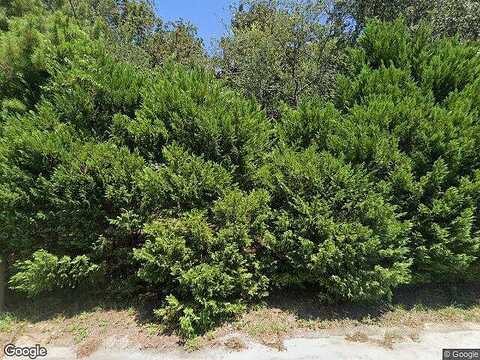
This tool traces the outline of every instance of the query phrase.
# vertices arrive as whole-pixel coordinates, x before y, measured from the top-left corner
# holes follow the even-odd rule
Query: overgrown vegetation
[[[403,285],[479,279],[480,159],[480,44],[469,36],[447,37],[426,22],[413,26],[405,18],[387,22],[373,19],[365,25],[339,57],[349,61],[329,69],[327,92],[318,91],[319,83],[291,96],[292,84],[302,86],[326,64],[314,56],[326,44],[345,43],[345,38],[319,30],[323,37],[316,45],[305,39],[297,43],[299,51],[314,51],[301,57],[287,57],[304,72],[289,78],[275,77],[275,92],[265,97],[257,93],[254,63],[245,63],[242,72],[230,71],[225,82],[191,51],[192,61],[179,62],[160,51],[156,62],[140,63],[116,48],[128,44],[136,56],[152,49],[166,29],[152,28],[146,18],[157,19],[147,3],[125,2],[153,14],[133,19],[125,15],[128,8],[114,1],[108,11],[123,10],[122,25],[91,15],[88,3],[82,13],[61,3],[42,2],[27,8],[22,1],[7,1],[1,11],[0,28],[0,251],[7,264],[10,288],[29,297],[62,289],[95,286],[122,297],[153,293],[160,301],[154,315],[186,337],[193,337],[232,317],[279,289],[315,289],[323,302],[364,302],[391,299],[393,290]],[[235,19],[235,33],[222,43],[231,48],[257,34],[267,46],[272,39],[259,29],[264,11],[289,20],[304,36],[319,29],[306,21],[299,9],[248,6]],[[300,35],[286,28],[272,49],[272,63],[277,64],[279,46]],[[248,54],[259,54],[263,48],[249,49]]]

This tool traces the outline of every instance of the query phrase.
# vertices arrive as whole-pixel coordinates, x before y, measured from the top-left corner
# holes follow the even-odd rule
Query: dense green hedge
[[[253,100],[244,99],[203,69],[188,69],[172,64],[151,71],[113,60],[106,54],[104,41],[91,37],[64,14],[56,13],[8,19],[8,26],[0,32],[0,227],[1,255],[8,261],[11,288],[30,296],[57,289],[97,284],[107,291],[121,288],[124,293],[155,292],[163,304],[154,314],[179,329],[184,336],[194,336],[266,297],[273,288],[315,288],[325,301],[370,301],[390,298],[394,289],[403,284],[472,279],[478,276],[480,189],[480,45],[452,39],[432,39],[426,27],[413,32],[401,23],[370,23],[349,53],[350,63],[338,82],[332,103],[307,98],[296,108],[285,107],[278,122],[270,121]]]

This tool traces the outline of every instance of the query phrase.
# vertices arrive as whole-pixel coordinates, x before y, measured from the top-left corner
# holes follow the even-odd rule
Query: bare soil
[[[314,349],[324,343],[340,353],[348,347],[378,351],[393,351],[407,344],[425,351],[434,346],[431,340],[443,336],[450,341],[462,333],[480,339],[480,283],[449,287],[444,285],[436,287],[410,288],[396,294],[392,304],[351,305],[347,304],[323,305],[312,293],[274,294],[266,303],[251,310],[236,320],[223,324],[210,332],[194,339],[184,341],[151,317],[151,305],[114,302],[96,297],[89,293],[74,294],[67,298],[56,296],[34,300],[10,299],[6,313],[0,315],[0,344],[39,344],[51,349],[57,349],[60,358],[99,359],[110,351],[118,351],[125,356],[129,354],[152,356],[160,354],[189,359],[203,359],[204,354],[217,354],[219,359],[236,357],[228,354],[252,354],[253,348],[265,355],[292,351],[300,343],[311,340],[310,346]]]

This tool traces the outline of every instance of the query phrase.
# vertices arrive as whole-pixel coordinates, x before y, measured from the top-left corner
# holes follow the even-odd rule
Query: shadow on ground
[[[105,295],[104,291],[88,289],[79,289],[65,293],[61,292],[38,297],[31,299],[17,296],[11,293],[7,294],[5,312],[11,314],[18,320],[33,323],[49,320],[62,316],[67,319],[75,317],[83,313],[96,311],[123,310],[133,310],[135,313],[135,320],[141,324],[153,322],[153,309],[158,306],[154,296],[150,295],[144,295],[133,298],[122,298],[117,296]]]
[[[480,282],[474,283],[448,283],[406,287],[397,289],[393,296],[391,304],[384,302],[361,304],[338,303],[334,304],[328,304],[322,303],[320,296],[309,291],[291,291],[272,294],[267,303],[267,307],[274,307],[295,314],[299,319],[308,320],[361,320],[366,318],[377,319],[394,308],[400,307],[406,310],[418,309],[427,310],[437,310],[453,306],[460,309],[468,309],[480,305]]]
[[[266,303],[267,307],[276,308],[293,314],[298,318],[304,320],[361,320],[367,318],[374,320],[379,318],[393,308],[399,306],[406,310],[414,309],[435,310],[453,306],[460,309],[467,309],[480,305],[480,282],[461,284],[442,284],[402,288],[397,290],[394,295],[391,303],[352,304],[344,303],[328,304],[322,303],[318,294],[310,291],[285,291],[272,294]],[[83,289],[67,294],[54,294],[49,296],[32,299],[19,298],[11,295],[7,297],[6,312],[11,313],[16,319],[33,323],[53,319],[61,315],[68,319],[83,313],[99,310],[135,310],[135,320],[140,324],[144,324],[154,322],[153,309],[159,305],[154,296],[141,296],[124,300],[109,297],[101,294],[100,290],[94,291]]]

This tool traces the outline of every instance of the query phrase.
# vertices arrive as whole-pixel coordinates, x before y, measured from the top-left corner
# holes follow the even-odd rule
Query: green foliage
[[[15,263],[16,274],[12,276],[9,282],[11,288],[32,297],[47,291],[51,291],[55,289],[70,288],[75,288],[82,284],[90,282],[93,280],[100,270],[99,266],[91,263],[88,257],[82,255],[72,258],[68,256],[58,257],[43,250],[39,250],[33,254],[33,259]]]
[[[255,97],[271,115],[277,117],[279,104],[284,103],[296,105],[302,97],[315,95],[330,96],[333,90],[336,72],[342,62],[342,53],[337,39],[328,36],[328,28],[319,23],[324,11],[323,2],[306,0],[296,1],[283,1],[249,0],[240,2],[240,7],[234,11],[232,18],[231,35],[222,38],[219,45],[221,53],[217,61],[221,75],[229,85],[249,96]]]
[[[464,33],[454,38],[437,38],[437,27],[418,26],[408,17],[388,23],[377,20],[364,24],[346,55],[333,56],[342,39],[332,39],[318,19],[324,8],[315,2],[248,2],[235,13],[232,34],[223,40],[224,62],[218,70],[224,81],[198,66],[194,30],[184,24],[167,33],[146,2],[86,1],[41,1],[28,8],[22,0],[3,0],[0,21],[0,254],[7,264],[11,288],[28,296],[89,284],[126,295],[154,294],[160,302],[155,314],[185,337],[198,335],[265,298],[272,289],[307,288],[317,291],[324,301],[375,301],[389,298],[399,285],[478,279],[480,251],[480,45]],[[337,74],[338,64],[348,58],[341,74]],[[259,100],[245,98],[228,85]],[[177,60],[192,50],[192,59]],[[147,65],[136,61],[148,54]]]
[[[167,320],[182,323],[182,332],[188,336],[206,330],[214,323],[237,313],[250,302],[265,296],[268,282],[260,270],[260,262],[252,252],[253,243],[262,229],[252,217],[258,217],[257,208],[266,206],[268,194],[245,193],[238,189],[252,187],[253,170],[260,162],[271,141],[271,126],[254,101],[245,100],[202,69],[191,70],[172,64],[157,70],[146,70],[127,63],[118,62],[105,52],[106,44],[61,13],[34,15],[30,13],[25,18],[9,19],[15,25],[30,17],[40,24],[36,30],[38,39],[19,59],[31,57],[39,66],[21,65],[18,59],[5,55],[2,60],[17,67],[15,76],[22,80],[26,74],[43,75],[28,92],[20,86],[1,93],[2,119],[0,126],[0,211],[2,254],[12,266],[11,288],[31,296],[54,290],[75,287],[95,274],[115,282],[134,283],[139,266],[141,279],[158,292],[158,286],[169,291],[181,304],[182,312],[163,316]],[[168,268],[174,265],[162,252],[171,251],[163,236],[190,241],[182,252],[192,256],[185,259],[178,273],[162,272],[144,261],[141,254],[160,253]],[[11,25],[0,43],[6,44],[22,35],[27,29]],[[257,207],[244,204],[238,214],[227,211],[237,203],[257,200]],[[165,293],[165,310],[173,311],[172,298]],[[101,273],[95,264],[103,264]]]
[[[44,83],[47,75],[43,65],[36,52],[39,45],[43,41],[42,28],[49,25],[42,22],[40,17],[29,16],[24,18],[14,19],[8,21],[8,27],[9,31],[0,31],[0,95],[2,99],[13,99],[24,104],[24,106],[31,106],[38,98],[38,87]]]
[[[95,34],[100,32],[110,45],[107,50],[116,60],[127,61],[145,67],[151,67],[164,64],[172,60],[185,65],[192,66],[205,65],[207,61],[205,50],[202,41],[197,34],[197,29],[191,24],[182,20],[165,22],[157,16],[154,2],[147,0],[84,0],[80,1],[70,0],[73,7],[64,0],[61,8],[88,24],[94,24]]]
[[[73,58],[68,67],[61,67],[52,71],[52,80],[46,88],[45,96],[51,103],[55,104],[55,108],[61,120],[75,125],[79,131],[104,138],[111,125],[113,117],[121,114],[132,115],[138,107],[141,99],[140,94],[143,84],[143,74],[128,64],[119,64],[108,58],[98,54],[103,51],[99,48],[98,53],[89,58],[82,54],[81,58]]]
[[[162,209],[176,209],[181,210],[195,208],[205,208],[225,191],[232,186],[232,176],[226,169],[216,163],[209,161],[205,161],[200,157],[191,155],[176,144],[165,148],[163,152],[166,164],[155,168],[148,167],[137,177],[137,184],[142,195],[142,205],[151,212],[156,212]]]
[[[198,37],[196,28],[191,24],[182,20],[165,22],[157,16],[154,3],[150,0],[0,0],[0,10],[4,9],[7,17],[22,17],[60,11],[65,14],[95,37],[103,39],[110,45],[104,50],[110,55],[117,60],[130,63],[147,68],[164,64],[172,59],[182,64],[191,66],[207,64],[207,58],[202,40]],[[0,22],[0,28],[8,28],[8,22],[3,19]]]
[[[477,46],[460,45],[457,40],[447,39],[438,42],[434,45],[433,54],[429,54],[428,58],[421,65],[419,71],[425,88],[432,91],[434,96],[437,101],[443,101],[452,91],[456,90],[460,91],[467,85],[478,79],[480,72],[480,56]]]
[[[115,217],[132,202],[133,190],[133,174],[143,167],[143,159],[130,153],[127,149],[118,147],[109,143],[81,143],[75,137],[75,132],[72,127],[58,122],[56,115],[50,107],[43,107],[38,114],[31,114],[19,120],[14,117],[4,125],[0,151],[3,159],[0,174],[2,180],[2,221],[9,231],[5,235],[7,244],[12,240],[18,250],[37,246],[54,251],[87,251],[104,229],[107,217]]]
[[[266,296],[267,292],[268,278],[262,274],[262,263],[257,252],[266,229],[265,223],[269,216],[268,201],[268,194],[262,191],[246,194],[239,191],[233,191],[215,203],[212,216],[208,219],[206,212],[192,211],[179,217],[153,222],[145,227],[147,240],[142,248],[135,251],[135,257],[141,265],[138,275],[149,284],[160,288],[166,296],[164,306],[156,311],[157,316],[170,323],[179,324],[181,333],[188,337],[205,331],[217,322],[231,317],[239,313],[250,302]]]
[[[253,166],[257,165],[262,154],[270,144],[271,131],[269,122],[255,103],[244,99],[228,89],[207,72],[199,70],[186,70],[182,67],[170,65],[160,73],[154,73],[151,79],[144,86],[142,105],[134,118],[118,117],[114,118],[113,133],[118,141],[141,153],[145,157],[155,162],[162,161],[163,157],[161,151],[163,146],[174,142],[196,155],[203,156],[205,160],[215,161],[233,169],[241,182],[246,182]]]
[[[458,36],[466,40],[479,40],[480,34],[477,24],[480,19],[480,2],[476,0],[335,0],[329,12],[330,20],[335,26],[339,32],[350,31],[356,36],[360,34],[371,19],[377,19],[383,21],[392,21],[399,17],[403,17],[411,28],[415,29],[422,23],[430,24],[435,35],[442,36]]]
[[[431,10],[430,14],[432,26],[435,33],[445,36],[459,36],[464,39],[469,40],[476,40],[480,39],[480,30],[478,27],[478,23],[480,20],[480,2],[477,0],[437,0]]]
[[[479,137],[478,108],[473,105],[477,97],[472,90],[478,86],[479,66],[478,45],[460,42],[456,39],[433,40],[427,37],[424,29],[412,32],[400,21],[393,23],[372,22],[359,39],[350,73],[339,80],[336,106],[341,110],[341,114],[319,104],[308,103],[286,113],[278,127],[285,143],[297,146],[313,145],[370,172],[373,180],[387,192],[382,197],[397,206],[397,213],[412,224],[409,241],[413,280],[419,282],[454,280],[471,278],[470,271],[478,262],[479,250],[478,197],[465,189],[477,187]],[[289,140],[301,131],[291,122],[309,125],[312,130],[311,134],[302,134],[300,138],[309,139],[308,143]]]
[[[268,164],[259,170],[259,182],[268,189],[278,210],[273,229],[275,237],[269,238],[268,247],[271,254],[272,277],[278,286],[319,286],[328,300],[373,300],[390,296],[393,288],[409,281],[409,261],[407,251],[409,223],[398,221],[395,207],[385,202],[380,191],[362,170],[358,170],[326,153],[318,153],[315,148],[311,147],[304,151],[298,152],[287,149],[273,153]]]

